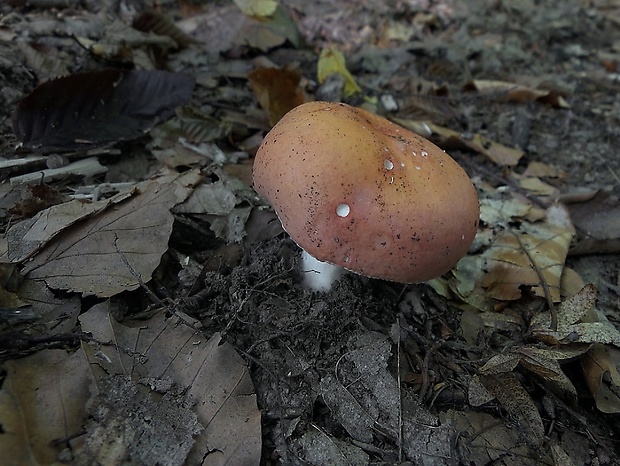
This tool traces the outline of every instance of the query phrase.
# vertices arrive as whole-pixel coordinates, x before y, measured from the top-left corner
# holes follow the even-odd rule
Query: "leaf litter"
[[[104,4],[109,18],[84,9],[78,17],[9,5],[14,19],[0,30],[20,43],[0,50],[0,63],[14,74],[3,90],[3,178],[0,217],[3,221],[0,356],[4,364],[0,401],[3,429],[0,451],[30,465],[57,461],[86,465],[92,457],[108,464],[223,464],[395,464],[409,461],[418,464],[613,464],[615,426],[610,415],[620,412],[617,260],[592,254],[617,252],[618,165],[613,157],[614,100],[616,52],[593,31],[609,30],[612,21],[603,5],[593,4],[587,12],[576,1],[538,8],[523,4],[480,9],[476,2],[389,5],[372,1],[353,7],[346,2],[255,1],[200,6],[186,2],[133,13]],[[329,294],[313,294],[299,288],[298,252],[269,209],[251,190],[251,161],[263,135],[289,108],[316,97],[345,100],[382,114],[431,139],[450,152],[471,174],[481,197],[481,227],[471,252],[449,274],[428,284],[403,287],[346,274]],[[98,109],[97,79],[116,84],[120,76],[128,88],[109,91],[128,104],[129,112]],[[601,51],[591,60],[584,46],[597,43]],[[38,83],[44,92],[18,103]],[[23,149],[35,149],[51,155],[34,158]],[[10,115],[14,107],[15,134],[10,131]],[[526,35],[509,25],[526,24]],[[26,146],[15,151],[15,135]],[[518,75],[520,69],[540,78]]]

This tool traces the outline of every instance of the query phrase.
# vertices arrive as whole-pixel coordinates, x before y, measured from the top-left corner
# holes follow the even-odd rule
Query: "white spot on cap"
[[[342,203],[344,204],[339,204],[336,208],[336,214],[340,217],[344,218],[348,216],[350,212],[350,206],[347,204]]]
[[[428,152],[426,151],[422,151],[421,153],[422,157],[426,157],[428,156]]]
[[[385,169],[390,170],[392,170],[394,167],[394,165],[392,161],[387,159],[385,160],[384,161],[384,165]]]

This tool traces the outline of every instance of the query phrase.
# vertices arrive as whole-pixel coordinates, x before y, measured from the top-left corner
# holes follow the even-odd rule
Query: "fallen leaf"
[[[556,91],[551,90],[537,89],[531,87],[509,82],[489,80],[473,80],[465,85],[465,90],[476,90],[479,94],[489,96],[495,96],[499,99],[507,99],[511,101],[523,103],[533,101],[550,104],[555,107],[566,108],[570,108],[570,106],[563,96]]]
[[[187,47],[192,41],[192,39],[181,31],[170,18],[170,17],[156,10],[148,10],[141,13],[134,18],[132,25],[135,29],[145,32],[152,32],[155,34],[162,36],[167,36],[174,40],[178,45],[180,47]]]
[[[384,335],[371,332],[353,334],[349,339],[348,350],[339,361],[334,374],[328,374],[322,378],[319,386],[320,394],[334,417],[354,439],[364,442],[371,442],[377,433],[383,436],[396,440],[402,431],[402,443],[405,456],[417,465],[430,456],[437,458],[450,458],[448,440],[453,434],[450,424],[440,425],[437,418],[414,398],[402,400],[397,382],[387,370],[388,360],[391,354],[391,343]],[[449,464],[443,461],[437,464]]]
[[[131,71],[106,70],[74,74],[49,81],[39,86],[19,103],[13,115],[13,130],[25,147],[41,152],[81,150],[138,137],[153,126],[173,116],[177,106],[188,103],[191,97],[194,85],[193,78],[179,74],[162,71],[135,70]]]
[[[500,403],[509,413],[516,417],[520,425],[524,430],[526,434],[526,438],[531,445],[536,446],[541,445],[544,440],[544,428],[540,414],[534,402],[529,394],[523,387],[516,376],[511,372],[492,375],[480,376],[481,381],[485,387]]]
[[[317,68],[317,77],[320,84],[324,83],[330,75],[335,74],[341,75],[344,79],[344,96],[348,97],[361,92],[361,89],[356,82],[354,78],[348,70],[346,66],[344,55],[340,51],[333,47],[326,47],[320,52]]]
[[[277,1],[273,0],[234,0],[234,2],[245,15],[252,16],[264,17],[271,16],[275,12],[278,5]]]
[[[187,464],[259,464],[261,455],[261,436],[260,413],[256,405],[256,395],[246,365],[229,343],[223,342],[218,333],[206,342],[202,334],[193,326],[198,323],[182,313],[177,313],[167,319],[162,312],[146,322],[136,322],[131,327],[118,323],[110,315],[108,302],[92,308],[80,317],[82,329],[91,333],[96,341],[108,342],[112,344],[88,344],[87,354],[98,379],[106,378],[111,374],[130,375],[134,382],[140,381],[155,388],[161,385],[170,387],[170,382],[180,387],[181,392],[194,402],[194,409],[204,430],[196,437],[194,445],[186,460]]]
[[[595,195],[583,202],[568,203],[567,206],[578,233],[578,240],[576,244],[571,250],[571,254],[591,254],[616,253],[620,251],[620,204],[607,193],[600,191]]]
[[[361,448],[350,443],[341,440],[327,433],[315,426],[311,426],[312,428],[304,433],[294,444],[296,457],[305,464],[310,464],[317,465],[321,464],[335,466],[368,465],[370,458]]]
[[[549,312],[541,312],[532,318],[529,331],[534,337],[549,344],[570,343],[591,343],[612,344],[620,348],[620,333],[608,320],[601,320],[595,310],[597,291],[593,284],[585,286],[578,294],[561,303],[556,311],[557,317],[557,329],[551,329],[551,316]]]
[[[282,68],[275,68],[259,67],[252,71],[248,76],[249,81],[256,99],[269,117],[270,123],[274,125],[289,111],[295,107],[301,105],[304,101],[304,92],[300,86],[301,74],[299,67],[288,65]]]
[[[488,413],[472,411],[463,411],[449,410],[440,414],[442,421],[452,423],[456,431],[460,433],[457,439],[457,448],[461,455],[460,461],[465,464],[476,465],[525,465],[529,466],[540,465],[540,452],[525,443],[517,429],[514,428],[514,423],[509,423]]]
[[[519,161],[524,154],[522,150],[506,146],[491,140],[478,134],[462,133],[425,121],[408,120],[393,118],[393,121],[423,136],[428,138],[432,137],[436,144],[445,149],[468,149],[484,155],[498,165],[503,166],[512,166],[517,165]]]
[[[115,205],[115,209],[107,209],[64,230],[63,234],[54,236],[25,266],[23,272],[31,279],[44,280],[49,287],[74,291],[89,295],[108,297],[126,290],[136,289],[143,282],[150,280],[151,274],[159,264],[162,255],[167,250],[169,237],[172,230],[173,216],[170,209],[188,196],[191,191],[181,181],[173,182],[162,179],[140,183],[138,194]],[[178,178],[186,181],[194,178],[190,172]]]
[[[47,208],[29,219],[12,226],[7,233],[8,250],[7,255],[8,260],[15,263],[24,261],[33,255],[58,234],[75,223],[94,215],[119,202],[125,200],[133,195],[131,189],[107,199],[93,202],[84,202],[80,200],[73,200]]]
[[[94,380],[84,353],[80,351],[71,354],[63,350],[44,350],[18,360],[6,361],[5,366],[7,373],[0,392],[0,415],[2,419],[2,431],[0,445],[0,457],[11,460],[12,464],[27,465],[56,464],[62,462],[60,455],[82,432],[82,427],[86,419],[86,405],[95,387]]]
[[[585,357],[581,360],[584,376],[589,389],[593,396],[597,407],[600,411],[605,413],[616,414],[620,413],[620,396],[618,395],[620,388],[620,350],[599,344],[595,344]]]

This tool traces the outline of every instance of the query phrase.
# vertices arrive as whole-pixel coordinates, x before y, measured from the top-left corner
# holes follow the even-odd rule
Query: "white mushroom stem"
[[[319,261],[304,250],[302,250],[301,265],[303,276],[302,282],[305,287],[313,291],[328,292],[336,281],[342,276],[345,271],[343,268],[326,262]]]

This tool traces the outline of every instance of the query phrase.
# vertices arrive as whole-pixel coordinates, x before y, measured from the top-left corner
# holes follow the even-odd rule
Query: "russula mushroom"
[[[258,194],[270,201],[285,230],[300,247],[316,259],[336,265],[365,276],[405,283],[422,282],[441,275],[450,269],[466,254],[476,234],[479,215],[478,197],[470,179],[462,168],[447,154],[429,141],[377,115],[342,103],[311,102],[296,107],[285,115],[266,136],[256,155],[253,170],[254,187]]]

